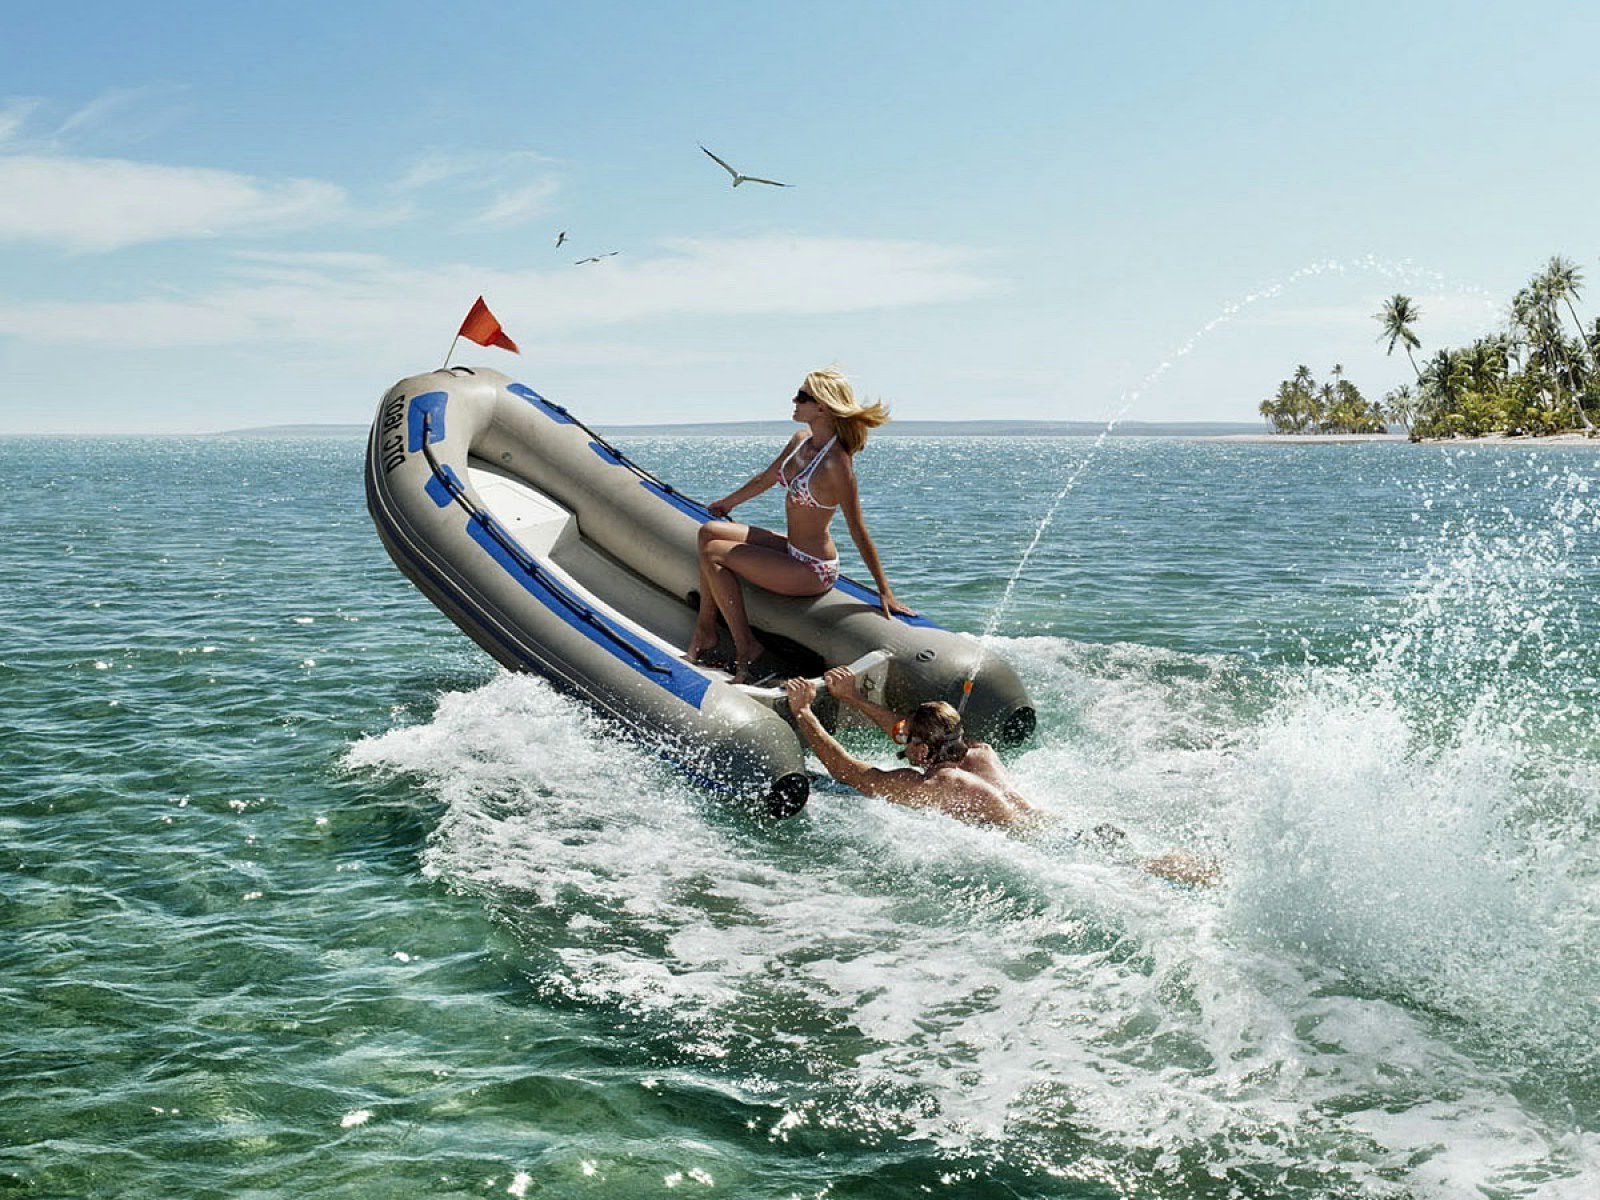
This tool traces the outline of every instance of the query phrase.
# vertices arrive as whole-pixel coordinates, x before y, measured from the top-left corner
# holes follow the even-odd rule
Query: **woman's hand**
[[[880,592],[880,601],[883,612],[886,618],[891,618],[896,614],[913,617],[918,616],[917,612],[897,600],[891,591],[885,589]]]
[[[711,516],[718,519],[726,519],[730,514],[734,505],[730,503],[728,496],[708,504],[707,509]]]

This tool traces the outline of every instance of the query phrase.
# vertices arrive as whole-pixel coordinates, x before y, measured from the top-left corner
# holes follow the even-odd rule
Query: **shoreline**
[[[1312,444],[1394,443],[1411,444],[1408,434],[1288,434],[1258,433],[1254,434],[1231,434],[1196,437],[1190,440],[1225,443],[1297,445]],[[1414,444],[1422,445],[1570,446],[1586,446],[1600,449],[1600,437],[1593,437],[1581,431],[1539,436],[1515,436],[1503,434],[1487,434],[1474,437],[1424,438]]]
[[[1292,434],[1230,429],[1222,422],[1158,423],[1116,428],[1077,422],[1000,422],[939,422],[903,423],[899,430],[887,429],[880,433],[910,437],[1079,438],[1092,435],[1257,445],[1314,445],[1412,442],[1407,433],[1325,434]],[[108,433],[104,432],[0,433],[0,438],[149,438],[244,439],[367,437],[369,426],[331,423],[271,426],[208,432]],[[682,425],[678,426],[611,426],[604,432],[610,437],[776,437],[792,431],[788,425],[773,422]],[[1592,435],[1581,430],[1541,436],[1487,434],[1476,437],[1424,438],[1417,445],[1584,446],[1600,449],[1600,429]]]

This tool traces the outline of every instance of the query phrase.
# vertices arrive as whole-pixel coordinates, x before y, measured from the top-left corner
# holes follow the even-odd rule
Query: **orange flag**
[[[490,312],[481,295],[475,302],[461,326],[458,335],[482,346],[498,346],[514,353],[519,353],[516,343],[505,334],[499,320]]]

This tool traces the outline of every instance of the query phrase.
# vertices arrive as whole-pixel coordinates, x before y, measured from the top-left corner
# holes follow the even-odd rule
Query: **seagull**
[[[567,240],[567,235],[566,231],[560,231],[555,241],[555,247],[558,248]]]
[[[731,186],[736,187],[745,182],[753,182],[782,187],[790,187],[794,185],[763,178],[745,175],[737,171],[726,162],[701,144],[700,146],[703,152],[730,174],[733,181]]]
[[[612,251],[602,254],[588,257],[575,261],[574,265],[582,265],[597,262],[605,258],[617,255],[620,251]]]

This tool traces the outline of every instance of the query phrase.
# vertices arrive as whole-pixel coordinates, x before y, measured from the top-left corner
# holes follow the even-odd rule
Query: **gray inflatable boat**
[[[365,468],[367,503],[382,542],[397,565],[427,597],[504,667],[537,673],[586,701],[706,786],[784,817],[800,810],[810,793],[803,748],[777,688],[733,684],[725,671],[684,661],[698,599],[697,532],[709,511],[642,469],[558,405],[494,369],[456,367],[403,379],[383,396],[371,430]],[[817,676],[828,667],[862,661],[863,691],[878,702],[903,712],[928,699],[958,702],[965,682],[975,675],[963,715],[973,737],[1007,744],[1024,740],[1034,729],[1034,710],[1013,670],[970,636],[941,629],[925,618],[884,617],[874,591],[844,577],[824,595],[797,599],[747,587],[747,614],[784,675]],[[832,702],[818,701],[817,712],[826,724],[842,717]]]

